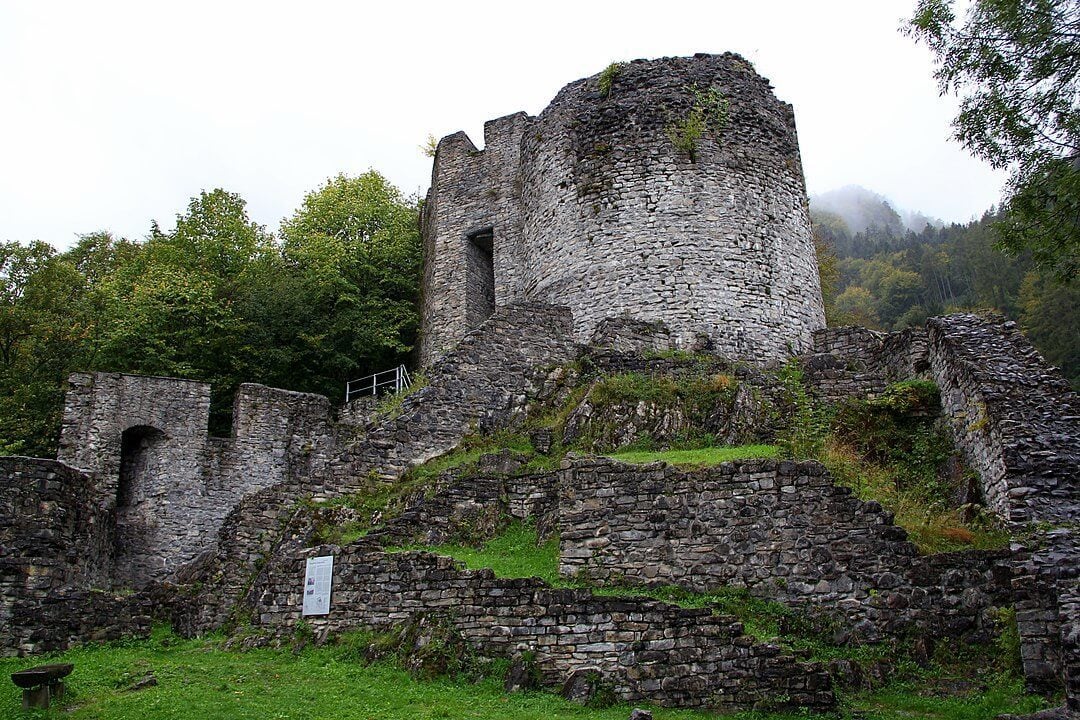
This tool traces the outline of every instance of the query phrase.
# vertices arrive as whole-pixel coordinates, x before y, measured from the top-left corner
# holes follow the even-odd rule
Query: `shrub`
[[[691,106],[684,117],[671,121],[665,129],[668,137],[678,152],[688,155],[692,162],[696,161],[697,146],[701,138],[709,131],[717,140],[728,123],[729,101],[716,87],[703,90],[694,85],[687,88],[693,99]]]
[[[610,94],[614,80],[622,72],[625,67],[626,63],[620,62],[612,62],[600,73],[598,83],[601,96],[606,97]]]

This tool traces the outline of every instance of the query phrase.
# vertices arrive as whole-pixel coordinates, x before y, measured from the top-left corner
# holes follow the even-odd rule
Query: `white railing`
[[[401,392],[411,386],[411,379],[407,370],[403,364],[393,369],[373,374],[360,379],[347,382],[345,399],[346,403],[350,401],[356,396],[376,396],[380,394]]]

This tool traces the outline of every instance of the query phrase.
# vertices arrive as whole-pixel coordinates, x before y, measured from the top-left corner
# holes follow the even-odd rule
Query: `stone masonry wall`
[[[27,636],[14,617],[16,609],[36,605],[63,588],[72,585],[108,587],[111,553],[111,517],[98,504],[92,480],[83,473],[57,461],[17,457],[0,457],[0,653],[20,648]]]
[[[927,331],[922,328],[908,328],[902,331],[886,334],[856,326],[816,330],[813,335],[813,352],[800,356],[799,363],[816,398],[826,402],[836,402],[851,398],[863,398],[881,393],[889,383],[928,375],[929,368]]]
[[[1080,504],[1080,400],[1057,370],[1046,365],[1015,324],[994,316],[954,315],[929,320],[931,374],[941,390],[943,411],[950,417],[956,443],[980,476],[988,505],[1011,524],[1021,541],[1014,543],[1016,603],[1025,675],[1031,685],[1052,686],[1063,679],[1072,705],[1080,705],[1076,632],[1075,599],[1080,581],[1080,540],[1076,527]]]
[[[599,90],[599,75],[569,84],[536,119],[519,114],[486,125],[487,148],[480,152],[461,132],[443,139],[436,154],[424,223],[425,263],[421,360],[427,365],[468,331],[469,243],[476,232],[492,227],[497,305],[524,299],[570,306],[574,314],[576,340],[584,343],[605,318],[624,315],[668,324],[675,346],[689,349],[704,334],[726,358],[762,362],[810,348],[810,333],[824,325],[820,287],[810,235],[805,192],[791,107],[775,99],[769,86],[741,57],[730,54],[631,62],[621,67],[606,95]],[[705,135],[692,158],[675,150],[667,129],[690,112],[695,99],[690,88],[720,90],[728,100],[727,123],[718,136]]]
[[[210,385],[186,380],[105,373],[76,373],[70,377],[57,459],[87,472],[93,479],[100,505],[115,512],[115,538],[112,558],[115,585],[139,585],[167,570],[169,559],[189,559],[193,554],[175,552],[174,539],[192,526],[186,508],[202,491],[207,449]]]
[[[1080,402],[1057,370],[1046,365],[1015,324],[995,316],[960,314],[930,319],[925,330],[914,329],[884,335],[860,328],[827,329],[815,334],[815,353],[799,358],[816,397],[829,401],[878,393],[887,383],[919,375],[933,380],[940,389],[944,414],[949,419],[955,442],[978,474],[988,506],[1009,524],[1021,541],[1013,544],[1013,583],[1025,676],[1032,686],[1051,689],[1064,680],[1071,702],[1077,705],[1077,649],[1073,600],[1080,577],[1080,546],[1075,529],[1080,510]]]
[[[154,609],[148,597],[141,594],[113,594],[103,590],[68,587],[53,590],[39,598],[17,600],[12,609],[10,628],[0,632],[3,644],[0,648],[0,654],[33,655],[66,649],[79,643],[112,641],[127,638],[149,636],[152,626]]]
[[[933,375],[941,390],[943,410],[951,417],[956,441],[982,479],[987,503],[1004,518],[1015,523],[1034,521],[1075,521],[1080,514],[1080,400],[1057,370],[1047,366],[1015,324],[998,318],[972,315],[958,315],[930,319],[929,326]]]
[[[140,586],[168,574],[203,551],[230,509],[246,494],[297,476],[325,471],[340,442],[327,398],[248,384],[241,385],[235,398],[233,438],[208,438],[206,427],[209,415],[209,385],[184,380],[103,373],[72,375],[65,413],[59,457],[88,471],[99,504],[116,516],[111,539],[113,552],[101,564],[112,567],[111,584],[120,587]]]
[[[820,464],[763,460],[729,463],[707,470],[683,472],[661,463],[637,467],[603,459],[579,459],[563,471],[560,487],[560,573],[566,576],[582,575],[594,580],[646,584],[676,584],[700,592],[727,586],[746,587],[754,594],[842,619],[855,640],[873,640],[911,630],[928,635],[986,639],[993,625],[988,610],[1011,604],[1011,573],[1005,552],[969,552],[923,557],[877,503],[857,500],[847,488],[836,486]]]
[[[500,307],[481,327],[467,335],[456,349],[442,358],[428,373],[428,385],[406,396],[398,413],[370,424],[366,433],[341,447],[325,471],[294,475],[290,479],[246,496],[226,517],[212,547],[176,579],[186,583],[199,583],[201,590],[179,613],[183,616],[178,622],[189,631],[200,632],[218,627],[227,620],[233,605],[241,600],[253,581],[253,573],[289,541],[302,498],[321,500],[395,481],[407,469],[453,449],[469,431],[497,429],[523,418],[527,394],[535,391],[547,368],[571,361],[577,352],[571,338],[571,318],[567,309],[528,303]]]
[[[147,427],[155,429],[164,435],[164,442],[156,450],[160,465],[157,472],[146,478],[148,496],[170,487],[191,487],[198,483],[204,457],[209,416],[210,388],[208,384],[180,379],[151,377],[110,373],[75,373],[69,379],[57,459],[99,477],[102,496],[115,496],[119,479],[122,433],[132,428]]]
[[[647,700],[665,705],[735,708],[771,703],[821,708],[834,706],[828,674],[821,665],[798,662],[775,646],[756,643],[733,618],[713,615],[709,610],[688,610],[650,600],[594,597],[586,591],[553,589],[539,579],[498,579],[489,570],[467,571],[450,559],[419,552],[389,554],[360,545],[319,547],[279,559],[257,585],[253,623],[280,634],[290,634],[299,618],[306,556],[335,554],[332,607],[329,616],[306,618],[317,634],[360,628],[382,628],[423,615],[443,615],[485,655],[506,657],[532,650],[545,685],[561,684],[573,671],[595,668],[622,701]]]

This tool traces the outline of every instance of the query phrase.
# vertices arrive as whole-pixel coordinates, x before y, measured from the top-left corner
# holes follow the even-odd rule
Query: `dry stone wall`
[[[761,363],[809,348],[811,332],[825,325],[792,109],[772,96],[771,87],[737,54],[634,61],[621,66],[605,94],[596,76],[568,84],[537,118],[516,114],[485,126],[486,149],[479,151],[462,132],[443,139],[437,150],[424,221],[425,258],[422,357],[425,365],[450,348],[479,319],[471,302],[485,273],[493,273],[496,306],[524,299],[570,306],[574,314],[575,337],[583,343],[609,317],[629,315],[646,322],[665,321],[674,347],[692,348],[706,337],[722,356]],[[728,102],[723,130],[702,136],[692,156],[675,148],[668,129],[694,111],[695,93],[712,89],[722,93]],[[490,271],[475,248],[490,241],[493,252]]]
[[[988,505],[1012,523],[1036,521],[1067,522],[1080,516],[1080,400],[1057,370],[1047,366],[1016,325],[997,317],[958,315],[932,319],[929,323],[933,375],[941,390],[943,408],[951,418],[956,441],[981,476]]]
[[[112,549],[110,540],[112,518],[99,507],[90,479],[79,471],[57,461],[17,457],[0,457],[0,652],[31,651],[37,647],[28,637],[39,625],[36,618],[29,628],[21,622],[27,608],[34,608],[70,585],[108,587]]]
[[[74,586],[51,591],[42,597],[30,600],[20,599],[12,608],[10,629],[0,635],[4,643],[1,654],[33,655],[66,649],[79,643],[112,641],[127,638],[149,636],[152,627],[154,608],[148,595],[115,594],[98,589],[81,589]]]
[[[755,642],[733,618],[713,615],[709,610],[688,610],[650,600],[595,597],[583,590],[553,589],[539,579],[498,579],[489,570],[467,571],[448,558],[413,552],[390,554],[361,545],[318,547],[279,559],[259,583],[253,619],[258,626],[279,634],[290,634],[299,619],[306,557],[335,554],[332,612],[327,616],[309,616],[306,620],[318,635],[358,628],[384,628],[423,615],[443,615],[482,653],[500,658],[532,651],[545,685],[561,685],[575,670],[597,669],[619,699],[630,702],[644,700],[675,706],[734,708],[773,704],[825,709],[835,705],[828,674],[820,664],[800,663],[776,646]]]
[[[980,476],[988,505],[1011,524],[1020,539],[1014,546],[1017,619],[1021,637],[1025,676],[1032,685],[1053,687],[1063,680],[1073,707],[1079,705],[1075,601],[1080,580],[1080,537],[1076,526],[1080,515],[1080,400],[1057,370],[1046,365],[1015,324],[997,316],[953,315],[929,320],[931,372],[940,389],[944,411],[950,418],[956,442]]]
[[[885,335],[860,328],[828,329],[815,334],[815,353],[799,358],[815,396],[828,401],[876,394],[890,382],[916,376],[932,379],[940,389],[943,411],[950,423],[955,442],[977,474],[988,506],[1009,525],[1018,539],[1012,546],[1013,586],[1025,676],[1033,687],[1056,688],[1064,681],[1071,703],[1078,704],[1075,597],[1080,578],[1080,543],[1075,536],[1080,509],[1080,402],[1059,372],[1045,363],[1014,323],[992,315],[960,314],[930,319],[925,330],[914,329]]]
[[[886,334],[855,326],[817,330],[813,335],[813,352],[800,356],[799,363],[816,398],[826,402],[836,402],[851,398],[863,398],[880,394],[889,383],[928,375],[929,370],[928,337],[924,328],[909,328],[899,332]]]
[[[820,464],[765,460],[729,463],[707,470],[684,472],[660,463],[638,467],[601,459],[578,459],[563,471],[560,486],[560,574],[607,582],[660,585],[676,584],[702,593],[730,586],[748,588],[751,593],[841,620],[854,641],[872,641],[906,632],[987,640],[994,630],[992,608],[1011,604],[1011,574],[1007,552],[969,552],[923,557],[877,503],[859,501],[847,488],[836,486]]]

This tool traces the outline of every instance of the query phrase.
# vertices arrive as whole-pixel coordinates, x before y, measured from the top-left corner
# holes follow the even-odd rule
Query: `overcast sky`
[[[272,230],[299,205],[303,195],[337,173],[358,174],[374,167],[409,194],[427,190],[431,162],[418,149],[429,133],[439,137],[463,128],[480,146],[483,121],[522,110],[538,114],[564,84],[600,71],[611,61],[734,50],[749,59],[795,109],[806,177],[811,194],[857,183],[886,196],[899,206],[951,221],[967,221],[997,202],[1002,178],[948,139],[956,101],[938,96],[928,52],[897,31],[915,0],[639,2],[381,2],[197,2],[0,0],[0,241],[41,239],[66,248],[81,234],[104,229],[134,239],[144,238],[154,218],[167,230],[197,192],[222,186],[245,197],[252,217]]]

